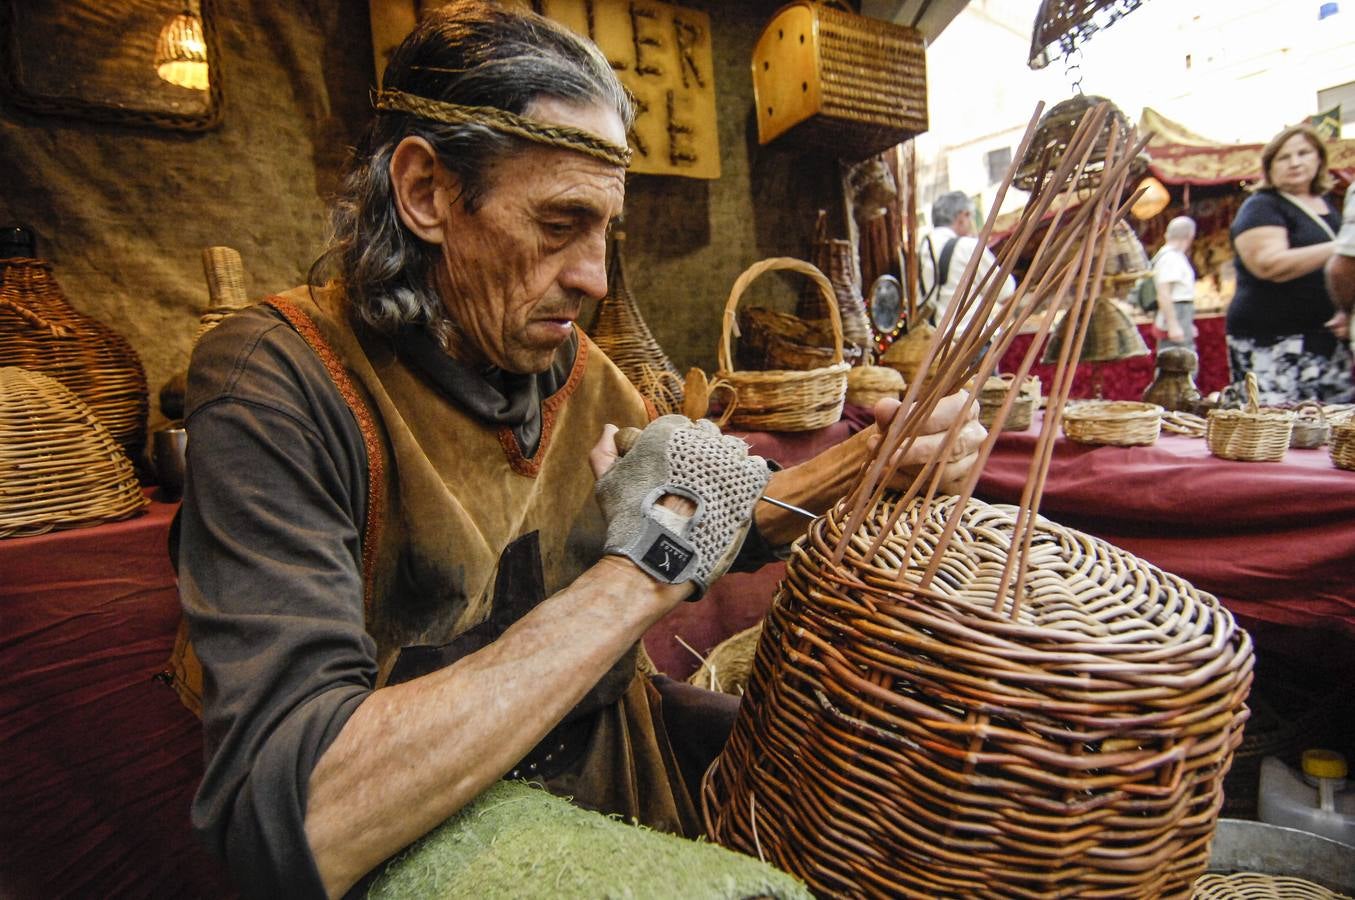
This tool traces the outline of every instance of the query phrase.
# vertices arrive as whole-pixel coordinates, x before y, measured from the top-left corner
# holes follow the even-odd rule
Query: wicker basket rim
[[[1128,419],[1160,417],[1164,410],[1160,405],[1134,401],[1083,401],[1066,405],[1063,415],[1065,419]]]

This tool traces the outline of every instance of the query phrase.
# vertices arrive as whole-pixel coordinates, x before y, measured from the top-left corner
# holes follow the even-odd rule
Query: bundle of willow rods
[[[702,799],[711,839],[772,860],[825,896],[1185,897],[1206,866],[1225,775],[1241,735],[1252,668],[1251,641],[1213,597],[1123,551],[1038,517],[1039,496],[1101,277],[1109,229],[1135,199],[1118,206],[1134,151],[1105,160],[1103,180],[1074,213],[1057,212],[1014,295],[999,304],[997,294],[1061,186],[1078,180],[1107,113],[1104,104],[1085,117],[990,272],[975,285],[976,254],[928,350],[939,374],[929,384],[910,384],[902,408],[848,495],[798,542],[766,623],[734,733],[705,779]],[[1031,314],[1044,314],[1015,378],[1020,384],[1029,372],[1061,304],[1073,324],[1073,339],[1063,343],[1025,493],[1016,507],[993,507],[971,498],[980,470],[997,438],[990,434],[957,496],[945,495],[944,468],[963,423],[952,425],[943,448],[911,479],[900,477],[900,454],[914,444],[940,399],[966,383],[983,384]],[[996,420],[1004,419],[1016,393],[1010,392]],[[1038,109],[1016,158],[1023,159]]]

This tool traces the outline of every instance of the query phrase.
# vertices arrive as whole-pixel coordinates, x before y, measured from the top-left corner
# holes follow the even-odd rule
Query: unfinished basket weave
[[[52,377],[15,367],[0,367],[0,537],[35,535],[56,529],[75,528],[132,516],[147,506],[130,461],[103,423],[86,403]]]
[[[921,522],[915,500],[887,533],[892,504],[887,494],[854,532],[841,563],[831,561],[843,527],[838,509],[816,520],[795,548],[767,621],[733,734],[703,783],[703,804],[710,838],[767,860],[805,880],[819,897],[1186,897],[1205,868],[1231,754],[1241,739],[1253,663],[1251,641],[1215,598],[1107,543],[1039,518],[1034,527],[1025,600],[1016,615],[994,603],[1000,573],[1010,551],[1016,508],[970,501],[960,510],[954,539],[937,541],[957,498],[935,501]],[[921,589],[918,575],[938,551],[941,566],[929,589]],[[877,538],[883,543],[870,559],[864,553]]]
[[[702,662],[701,667],[688,678],[688,682],[707,689],[735,695],[743,695],[751,670],[753,657],[757,647],[763,626],[759,623],[734,634],[718,644]]]
[[[1349,416],[1342,421],[1332,424],[1329,446],[1330,457],[1334,465],[1340,468],[1348,470],[1355,470],[1355,416]]]
[[[1208,447],[1212,454],[1221,458],[1244,461],[1278,461],[1283,459],[1290,443],[1294,413],[1287,410],[1259,407],[1258,387],[1255,375],[1249,371],[1244,379],[1248,398],[1246,408],[1239,410],[1210,410],[1207,417],[1205,436]]]
[[[608,293],[599,303],[588,333],[592,339],[638,389],[652,400],[662,399],[664,409],[681,407],[681,375],[656,341],[642,317],[633,295],[628,286],[622,254],[625,237],[624,233],[616,232],[610,249],[608,264]],[[658,397],[645,392],[646,386],[652,390],[658,384],[664,388]]]
[[[1196,881],[1193,900],[1352,900],[1348,896],[1333,891],[1306,879],[1289,876],[1276,876],[1258,873],[1245,872],[1227,875],[1217,874],[1206,874]]]
[[[144,446],[149,404],[146,377],[137,354],[123,337],[104,324],[74,309],[62,294],[48,262],[31,258],[11,258],[0,263],[0,366],[15,366],[45,374],[59,381],[87,403],[117,441],[132,453]]]
[[[1083,443],[1124,446],[1149,445],[1155,442],[1159,436],[1163,409],[1155,404],[1130,401],[1088,400],[1067,404],[1062,421],[1064,434],[1071,440]]]
[[[803,431],[826,427],[840,419],[845,398],[849,365],[844,361],[841,323],[831,284],[817,268],[804,261],[778,256],[754,263],[737,278],[731,290],[724,313],[722,339],[718,349],[719,369],[716,378],[726,380],[733,388],[737,404],[730,421],[733,427],[752,430]],[[735,371],[732,364],[731,340],[739,300],[749,284],[762,273],[778,270],[799,272],[813,279],[827,300],[833,331],[833,357],[827,365],[804,371],[778,370],[754,371]]]

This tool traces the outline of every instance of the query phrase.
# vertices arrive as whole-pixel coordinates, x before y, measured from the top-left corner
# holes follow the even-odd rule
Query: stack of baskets
[[[149,406],[147,383],[141,362],[129,343],[112,329],[73,308],[63,296],[49,263],[35,258],[9,258],[0,263],[0,366],[15,366],[47,375],[64,385],[89,406],[118,443],[134,457],[144,445]]]
[[[737,278],[731,290],[723,316],[722,339],[718,349],[719,369],[715,378],[728,382],[733,391],[736,405],[729,423],[736,428],[772,431],[807,431],[829,426],[840,419],[845,399],[849,366],[844,360],[841,322],[831,284],[819,270],[807,262],[779,256],[753,264]],[[823,365],[803,370],[778,369],[757,371],[734,370],[731,346],[739,300],[750,283],[762,273],[779,270],[799,272],[814,280],[827,302],[833,333],[833,354]]]
[[[147,505],[131,463],[93,409],[52,377],[15,367],[0,367],[0,537],[35,535],[56,529],[75,528],[133,516]]]
[[[998,598],[999,575],[1016,545],[1016,509],[951,498],[925,506],[914,500],[891,524],[897,499],[888,496],[870,508],[855,534],[843,535],[847,514],[839,508],[818,519],[796,546],[768,618],[732,736],[704,780],[702,795],[709,837],[799,875],[818,896],[1015,897],[1189,897],[1191,884],[1206,868],[1225,775],[1242,734],[1253,663],[1251,641],[1217,599],[1109,544],[1041,519],[1034,526],[1021,608],[1013,614],[1011,591]],[[921,578],[934,553],[942,554],[936,577],[924,588]],[[953,538],[939,541],[953,515]]]
[[[1032,375],[1026,377],[999,430],[1023,431],[1030,426],[1041,395],[1041,385],[1038,377]],[[1010,374],[990,376],[979,393],[980,408],[978,417],[981,424],[989,430],[993,430],[998,412],[1013,388],[1014,376]]]
[[[1068,439],[1082,443],[1124,446],[1149,445],[1155,442],[1160,434],[1163,408],[1155,404],[1129,401],[1088,400],[1070,403],[1066,406],[1062,420],[1063,430]]]
[[[1259,404],[1257,378],[1249,371],[1244,379],[1248,399],[1244,409],[1213,409],[1207,415],[1205,437],[1210,452],[1220,458],[1244,461],[1278,461],[1283,459],[1290,444],[1294,418],[1293,411],[1270,408],[1262,408]]]

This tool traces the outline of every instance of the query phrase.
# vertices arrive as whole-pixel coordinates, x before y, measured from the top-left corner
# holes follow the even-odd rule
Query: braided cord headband
[[[462,105],[433,100],[387,88],[378,94],[375,105],[377,110],[402,112],[446,124],[477,124],[547,146],[575,151],[607,163],[625,168],[631,163],[632,151],[627,147],[619,146],[581,129],[560,125],[549,125],[492,107]]]

